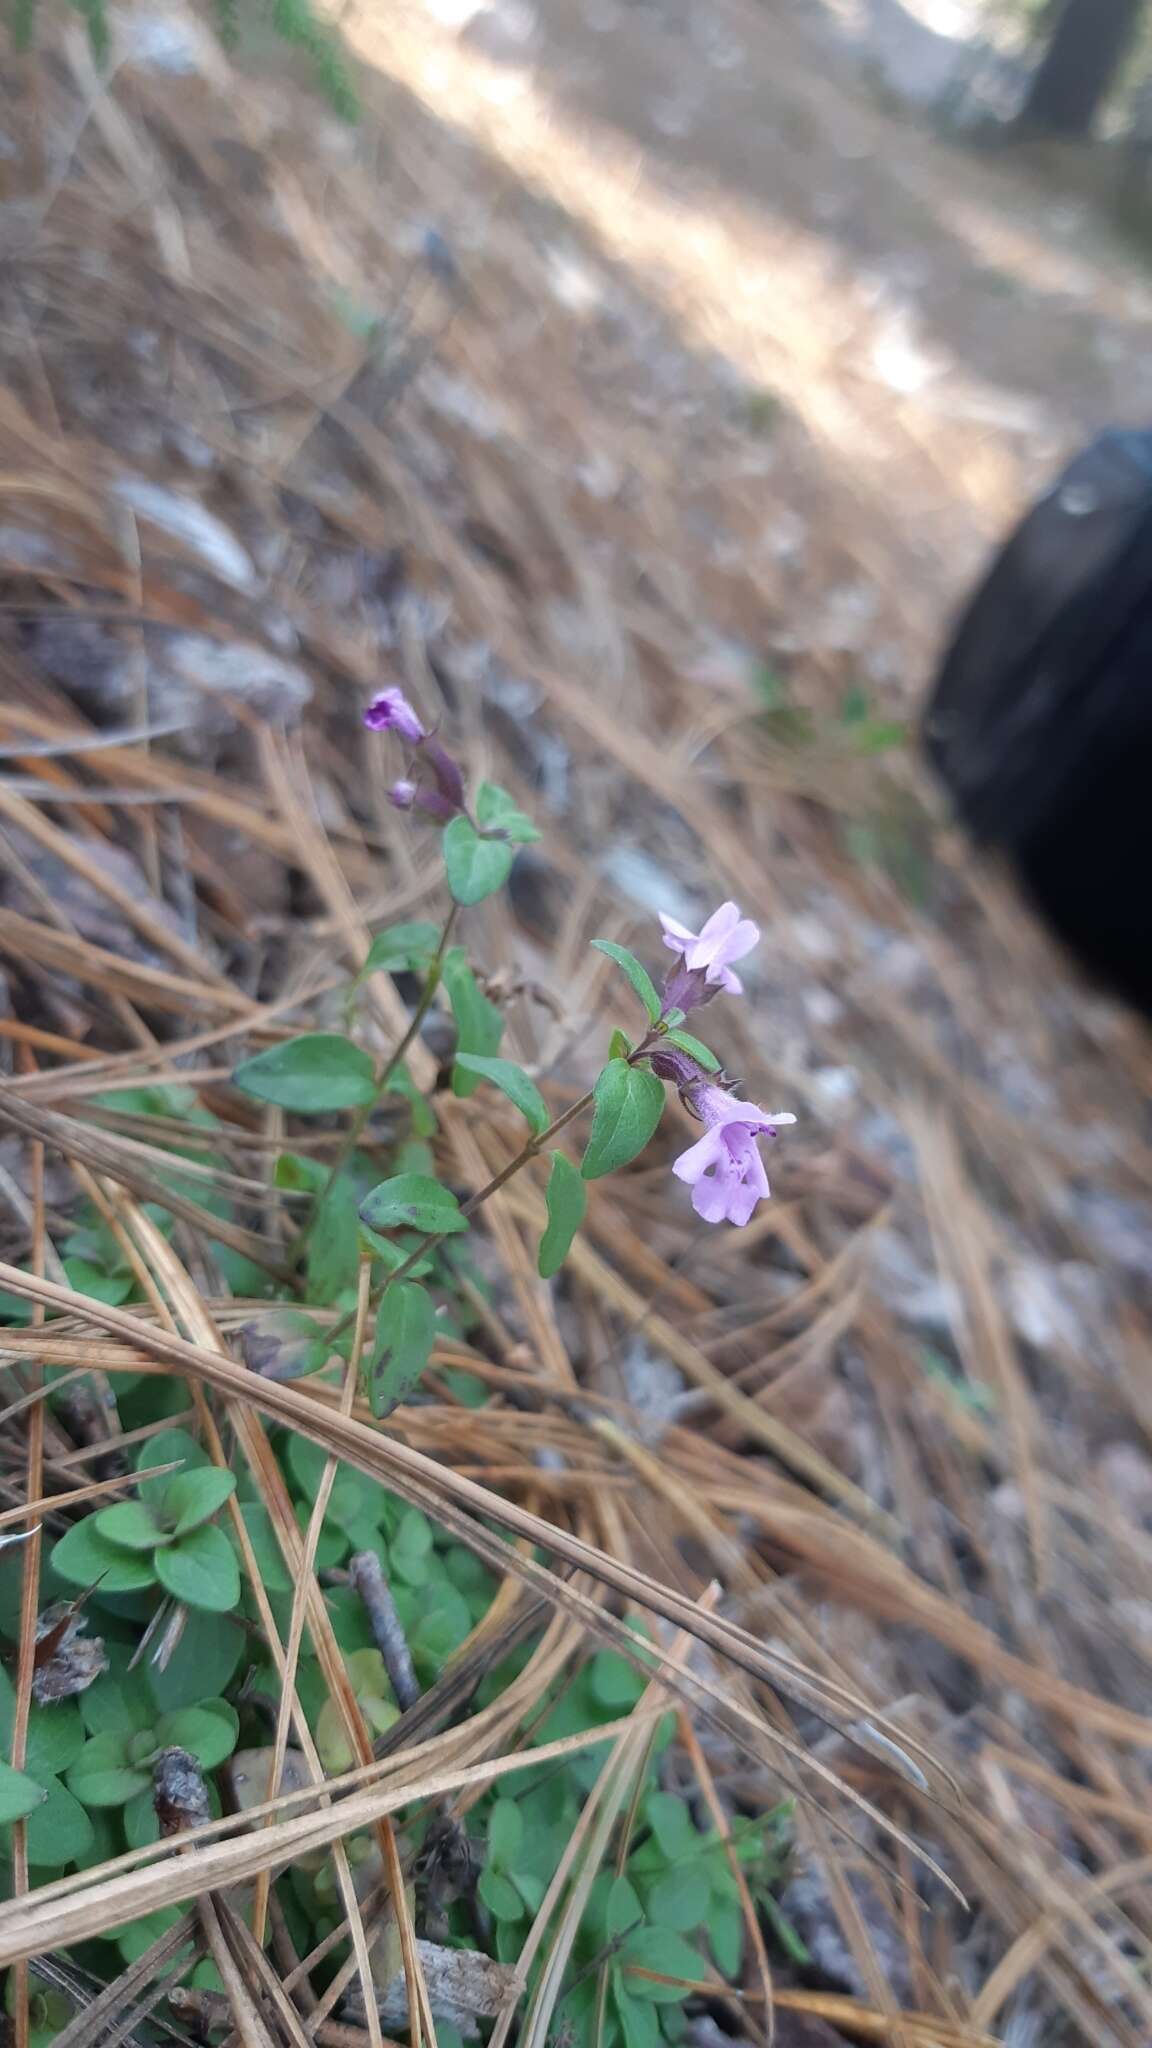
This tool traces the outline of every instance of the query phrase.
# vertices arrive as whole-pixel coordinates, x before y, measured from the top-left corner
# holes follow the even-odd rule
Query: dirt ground
[[[7,831],[0,929],[17,1023],[120,1051],[127,1003],[187,1005],[255,1027],[257,1005],[309,986],[318,959],[357,963],[365,930],[422,902],[425,874],[363,765],[357,708],[374,683],[402,679],[534,805],[547,840],[521,864],[514,919],[483,925],[505,981],[558,993],[561,1013],[513,1000],[515,1056],[575,1086],[595,1062],[608,991],[585,946],[598,930],[644,949],[658,907],[689,917],[731,893],[766,933],[749,1000],[718,1047],[755,1096],[797,1111],[795,1139],[777,1148],[772,1211],[742,1236],[693,1238],[654,1167],[598,1206],[574,1307],[518,1296],[525,1345],[634,1405],[666,1531],[605,1521],[596,1538],[687,1584],[703,1517],[731,1617],[886,1710],[954,1774],[943,1798],[793,1706],[805,1742],[944,1862],[972,1908],[881,1882],[871,1821],[854,1851],[805,1817],[787,1909],[814,1958],[809,1988],[778,2016],[785,2048],[849,2040],[1137,2048],[1152,2038],[1148,1775],[1152,1728],[1149,1055],[1132,1028],[1071,982],[1009,894],[969,865],[906,746],[860,744],[848,698],[874,730],[914,716],[945,621],[991,542],[1068,448],[1101,425],[1148,419],[1152,282],[1081,201],[1044,189],[1033,169],[980,156],[877,100],[821,12],[786,0],[509,0],[352,3],[341,26],[363,69],[364,123],[349,133],[308,97],[279,52],[237,76],[187,17],[164,9],[125,16],[112,92],[99,90],[76,32],[55,42],[36,81],[49,147],[29,141],[27,99],[9,85],[2,225],[6,240],[1,736],[15,758],[67,725],[171,727],[155,748],[95,752],[63,818],[41,791],[0,790]],[[158,789],[184,840],[142,833],[133,802]],[[525,1495],[562,1518],[567,1496],[534,1470]],[[61,840],[86,834],[83,887]],[[586,1474],[612,1470],[609,1450],[589,1438]]]

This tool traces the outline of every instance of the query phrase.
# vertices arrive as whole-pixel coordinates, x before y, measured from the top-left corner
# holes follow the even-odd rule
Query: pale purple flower
[[[676,920],[665,914],[660,916],[666,947],[682,956],[687,972],[703,972],[707,983],[733,994],[742,994],[743,984],[731,968],[731,963],[744,957],[759,942],[760,930],[754,923],[741,917],[737,904],[728,900],[708,918],[698,935],[694,934]]]
[[[376,694],[363,713],[363,724],[373,731],[395,731],[399,737],[414,746],[422,744],[426,737],[425,730],[414,709],[400,689],[394,685]]]
[[[708,1126],[703,1136],[673,1162],[673,1173],[692,1187],[692,1207],[704,1220],[714,1224],[725,1220],[742,1227],[748,1223],[759,1201],[770,1196],[769,1184],[756,1141],[762,1136],[774,1137],[778,1127],[796,1122],[792,1113],[766,1113],[754,1105],[738,1101],[720,1087],[704,1084],[689,1089],[690,1105]]]
[[[409,779],[399,779],[386,792],[389,802],[398,809],[405,810],[411,809],[417,794],[417,784]]]

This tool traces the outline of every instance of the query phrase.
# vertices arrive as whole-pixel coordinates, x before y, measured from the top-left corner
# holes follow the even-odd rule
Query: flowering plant
[[[605,1062],[590,1092],[553,1118],[534,1076],[499,1053],[504,1018],[482,989],[454,935],[459,913],[496,893],[508,880],[518,847],[541,836],[505,789],[483,781],[470,795],[461,767],[398,687],[379,691],[363,715],[369,730],[392,735],[407,751],[406,771],[386,792],[393,806],[440,822],[450,908],[441,928],[423,923],[391,928],[376,935],[358,980],[378,970],[416,974],[420,992],[402,1042],[378,1066],[351,1038],[316,1032],[275,1046],[240,1065],[234,1078],[250,1095],[302,1114],[355,1111],[335,1167],[313,1184],[316,1202],[300,1248],[307,1267],[348,1256],[353,1276],[363,1260],[372,1262],[376,1341],[368,1360],[368,1388],[375,1412],[383,1415],[412,1392],[428,1361],[435,1333],[438,1262],[491,1194],[550,1148],[546,1225],[538,1248],[538,1270],[545,1279],[559,1271],[585,1215],[587,1183],[626,1166],[644,1150],[660,1124],[670,1083],[704,1133],[673,1161],[672,1173],[691,1188],[693,1209],[706,1223],[745,1226],[770,1190],[759,1146],[796,1119],[743,1101],[710,1048],[683,1028],[688,1018],[720,995],[744,993],[733,965],[751,954],[761,934],[732,901],[724,902],[695,933],[670,915],[660,917],[663,944],[674,956],[660,990],[635,955],[607,939],[592,942],[621,968],[644,1008],[646,1027],[636,1043],[616,1029]],[[463,1204],[435,1177],[429,1148],[419,1141],[388,1178],[364,1189],[350,1170],[360,1136],[385,1095],[405,1094],[412,1104],[414,1140],[435,1134],[435,1114],[409,1077],[404,1059],[441,994],[446,994],[457,1027],[451,1086],[461,1096],[485,1084],[498,1088],[525,1119],[529,1131],[517,1155]],[[578,1168],[552,1141],[590,1109],[591,1123]],[[311,1370],[309,1345],[297,1343],[260,1370]]]

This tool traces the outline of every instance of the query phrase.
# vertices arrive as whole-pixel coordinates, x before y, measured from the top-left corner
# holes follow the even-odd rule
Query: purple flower
[[[766,1113],[754,1105],[738,1101],[721,1088],[706,1083],[688,1090],[690,1105],[707,1126],[704,1136],[673,1162],[673,1173],[693,1188],[692,1207],[704,1220],[714,1224],[725,1220],[742,1227],[748,1223],[759,1201],[770,1196],[769,1185],[756,1140],[761,1136],[775,1137],[777,1128],[797,1120],[789,1113]]]
[[[425,730],[412,706],[399,688],[394,686],[377,693],[363,713],[363,724],[373,731],[393,731],[413,746],[420,745],[426,738]]]
[[[693,934],[676,920],[664,914],[660,916],[666,947],[683,957],[684,967],[689,973],[702,972],[707,983],[733,994],[742,994],[742,983],[729,964],[747,955],[759,941],[760,929],[749,920],[742,918],[736,904],[728,900],[711,915],[698,934]]]

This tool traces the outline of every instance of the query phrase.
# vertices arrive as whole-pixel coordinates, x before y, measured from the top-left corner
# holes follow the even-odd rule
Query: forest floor
[[[777,2043],[1120,2044],[1152,2039],[1149,1818],[1152,1473],[1150,1056],[1133,1028],[1073,983],[1008,892],[970,864],[907,743],[946,622],[992,542],[1076,442],[1152,409],[1152,279],[1080,199],[1045,188],[1035,169],[943,139],[873,96],[826,20],[802,4],[677,0],[351,0],[341,27],[362,72],[363,122],[341,127],[275,49],[241,73],[174,7],[126,14],[107,92],[73,28],[5,90],[0,740],[14,775],[0,784],[9,1100],[50,1110],[49,1160],[86,1138],[84,1064],[108,1051],[126,1085],[153,1041],[219,1031],[206,1100],[235,1054],[360,964],[370,930],[427,911],[429,876],[357,724],[368,691],[399,680],[536,813],[545,841],[522,857],[510,911],[477,914],[516,1057],[559,1087],[587,1086],[615,996],[587,940],[607,934],[651,958],[658,909],[690,921],[731,895],[765,933],[744,1004],[727,1011],[716,1044],[751,1096],[797,1113],[774,1153],[774,1202],[744,1234],[694,1227],[663,1163],[641,1165],[592,1200],[589,1251],[565,1290],[542,1290],[524,1261],[531,1205],[498,1199],[495,1363],[627,1404],[634,1456],[564,1413],[566,1475],[540,1464],[522,1408],[494,1397],[479,1435],[453,1435],[451,1403],[400,1410],[388,1426],[694,1598],[714,1574],[727,1618],[869,1702],[952,1774],[928,1796],[893,1759],[825,1725],[802,1687],[789,1710],[808,1748],[940,1860],[969,1902],[899,1888],[914,1866],[857,1810],[855,1848],[802,1801],[783,1907],[811,1962],[782,1970]],[[3,1139],[6,1259],[27,1259],[34,1134]],[[740,1810],[773,1805],[792,1781],[726,1755],[722,1780]],[[450,1132],[462,1184],[483,1173],[494,1130],[459,1109]],[[66,1173],[47,1193],[49,1219],[76,1199]]]

